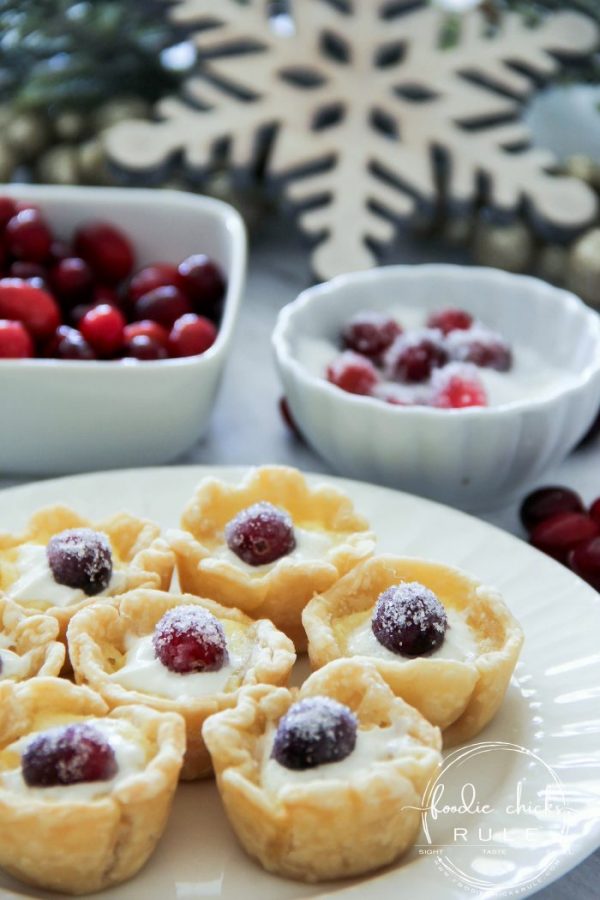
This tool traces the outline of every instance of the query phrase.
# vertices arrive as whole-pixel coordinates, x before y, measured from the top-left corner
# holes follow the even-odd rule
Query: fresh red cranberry
[[[504,372],[509,370],[512,366],[512,352],[509,346],[498,334],[482,327],[475,326],[467,330],[456,330],[450,333],[447,338],[447,348],[452,359],[462,362],[468,362],[481,367],[491,368]]]
[[[590,508],[589,513],[590,517],[600,526],[600,498],[597,498],[592,504]]]
[[[215,261],[203,254],[196,254],[185,259],[179,264],[178,269],[179,278],[177,283],[185,292],[198,312],[205,313],[212,311],[223,299],[225,292],[225,281],[222,273]]]
[[[136,335],[130,341],[126,341],[123,353],[124,358],[131,358],[143,361],[154,361],[164,359],[168,356],[167,351],[163,345],[154,339],[145,335]]]
[[[73,257],[73,253],[69,244],[65,241],[57,239],[52,241],[50,249],[50,261],[55,264],[60,262],[61,260]]]
[[[83,336],[95,351],[102,356],[111,356],[118,352],[123,346],[124,332],[126,322],[121,312],[117,309],[107,304],[101,304],[91,309],[84,315],[79,324],[80,330]]]
[[[143,268],[132,277],[129,285],[128,292],[130,300],[135,303],[140,297],[156,288],[167,286],[178,286],[179,282],[179,276],[177,266],[169,263],[156,263]]]
[[[432,331],[415,331],[409,334],[399,336],[394,342],[386,353],[385,362],[386,368],[392,378],[403,383],[421,383],[428,379],[435,368],[442,366],[448,361],[448,356],[436,332]]]
[[[272,756],[280,765],[292,770],[306,770],[321,765],[340,761],[348,757],[354,750],[356,743],[358,724],[356,717],[349,707],[329,697],[323,696],[315,696],[295,702],[279,721],[273,744]]]
[[[568,563],[572,570],[596,589],[600,592],[600,537],[596,537],[579,545],[569,554]]]
[[[44,290],[29,283],[28,281],[16,278],[2,278],[0,282],[0,317],[20,321],[35,339],[44,340],[50,338],[60,323],[60,310],[51,295]]]
[[[432,328],[436,328],[446,335],[455,330],[465,330],[470,328],[473,323],[473,317],[466,311],[456,308],[448,308],[431,314],[427,320],[427,327]]]
[[[148,319],[130,323],[125,327],[124,334],[124,338],[126,343],[130,342],[134,337],[143,336],[147,337],[158,343],[166,349],[168,345],[169,337],[169,333],[167,329],[152,320]]]
[[[573,490],[560,486],[548,486],[537,489],[529,494],[522,503],[520,510],[521,521],[526,530],[530,532],[540,523],[560,513],[584,513],[584,505],[580,496]]]
[[[78,330],[67,325],[62,325],[58,327],[54,336],[44,349],[45,355],[67,360],[92,360],[96,359],[96,355],[90,346]]]
[[[55,293],[62,301],[70,304],[84,302],[92,295],[93,277],[91,269],[83,259],[76,257],[70,257],[62,260],[55,265],[50,273],[50,283]]]
[[[0,199],[0,229],[3,229],[11,218],[16,214],[16,207],[15,202],[11,197],[2,196]]]
[[[179,318],[193,311],[191,303],[178,287],[170,286],[164,286],[153,289],[139,298],[134,305],[135,316],[139,320],[151,319],[169,330]]]
[[[378,598],[372,620],[372,631],[379,643],[387,649],[396,654],[412,657],[424,655],[437,649],[443,643],[448,625],[445,609],[433,592],[418,582],[406,582],[389,587]]]
[[[582,513],[572,512],[562,512],[540,522],[531,530],[530,543],[543,552],[562,562],[566,561],[569,551],[573,550],[580,544],[590,540],[600,534],[600,526],[588,516]]]
[[[8,272],[9,277],[29,281],[36,279],[45,282],[47,277],[46,269],[41,264],[20,260],[16,260],[10,266]]]
[[[402,333],[402,328],[394,319],[382,313],[367,311],[356,314],[344,327],[342,331],[342,338],[345,348],[368,357],[376,362],[393,342],[396,337]]]
[[[74,247],[76,254],[86,261],[98,279],[109,284],[115,284],[129,276],[134,266],[134,252],[128,237],[119,229],[111,224],[103,222],[92,222],[80,227],[76,232],[74,238]]]
[[[34,347],[33,342],[29,334],[21,322],[8,320],[4,319],[0,319],[0,359],[10,359],[29,358],[34,356]]]
[[[47,787],[108,780],[116,775],[118,768],[115,752],[101,732],[88,723],[84,722],[52,729],[38,734],[29,741],[21,758],[22,772],[25,783],[31,787]]]
[[[370,360],[351,351],[345,351],[329,365],[326,372],[327,378],[330,382],[343,390],[354,394],[367,395],[371,393],[379,381],[379,374]]]
[[[184,357],[202,354],[212,346],[217,336],[217,330],[214,324],[205,317],[190,313],[182,316],[174,324],[170,332],[168,345],[170,356],[175,357]]]
[[[174,672],[181,674],[196,672],[210,672],[220,670],[229,660],[225,635],[222,625],[216,617],[202,607],[189,605],[182,605],[167,611],[156,625],[153,638],[153,645],[156,656],[165,667]]]
[[[39,212],[33,209],[25,209],[12,217],[6,225],[5,233],[8,248],[14,257],[31,262],[43,262],[47,260],[50,254],[50,249],[52,241],[52,235],[45,221]]]
[[[286,511],[267,502],[259,502],[241,511],[225,526],[225,538],[229,549],[250,566],[257,566],[273,562],[290,553],[295,549],[296,543],[292,519]]]
[[[432,405],[439,408],[452,409],[487,406],[488,402],[485,388],[474,367],[452,364],[434,372],[432,383]]]
[[[287,398],[284,396],[279,399],[279,408],[281,416],[284,422],[297,439],[303,440],[303,436],[298,425],[291,412]]]
[[[116,290],[112,287],[102,284],[97,284],[93,286],[92,297],[92,304],[96,306],[102,304],[107,304],[119,308],[120,304],[120,299]]]
[[[68,529],[53,536],[46,547],[48,563],[54,579],[59,584],[81,590],[88,596],[94,596],[108,588],[112,573],[112,553],[108,538],[103,534],[87,528]]]

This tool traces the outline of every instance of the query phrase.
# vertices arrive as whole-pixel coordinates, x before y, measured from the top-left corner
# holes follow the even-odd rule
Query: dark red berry
[[[2,196],[0,199],[0,229],[3,229],[11,218],[16,214],[16,207],[15,202],[11,197]]]
[[[67,360],[92,360],[96,359],[96,355],[90,346],[78,330],[67,325],[62,325],[58,327],[54,336],[44,349],[44,355]]]
[[[121,312],[114,307],[107,304],[100,304],[85,313],[79,324],[80,331],[95,352],[102,356],[111,356],[118,352],[123,347],[125,320]]]
[[[473,323],[473,317],[466,311],[456,308],[448,308],[431,314],[427,320],[427,327],[432,328],[436,328],[446,335],[455,330],[465,330],[470,328]]]
[[[183,674],[194,672],[210,672],[220,670],[229,660],[225,635],[222,625],[215,616],[201,607],[189,605],[182,605],[167,611],[156,625],[153,638],[153,645],[155,653],[160,662],[171,671]]]
[[[39,212],[33,209],[25,209],[12,217],[6,225],[5,234],[8,248],[14,257],[31,262],[44,262],[49,258],[52,239],[51,233],[45,221]]]
[[[142,296],[158,287],[171,286],[178,286],[178,282],[179,276],[177,266],[169,263],[156,263],[145,267],[135,274],[132,278],[129,285],[128,292],[130,300],[134,303]]]
[[[462,362],[468,362],[481,367],[491,368],[504,372],[509,370],[512,366],[512,351],[508,345],[501,336],[482,327],[474,327],[468,330],[457,330],[450,333],[447,338],[447,348],[452,359]]]
[[[286,425],[298,440],[303,440],[303,436],[298,425],[295,420],[292,414],[286,396],[280,398],[279,403],[279,408],[282,419]]]
[[[590,508],[589,513],[590,517],[600,526],[600,498],[597,498],[592,504]]]
[[[215,342],[217,335],[217,330],[214,324],[205,317],[190,313],[176,320],[170,332],[168,346],[169,352],[172,357],[184,357],[203,354]]]
[[[23,780],[31,787],[48,787],[109,780],[117,774],[118,768],[115,752],[101,732],[90,724],[84,722],[49,730],[39,734],[29,741],[21,758]]]
[[[390,377],[403,383],[419,383],[427,380],[435,368],[443,366],[448,360],[448,355],[435,332],[416,331],[398,337],[386,353],[385,364]]]
[[[520,510],[521,521],[526,530],[530,532],[541,522],[552,517],[557,514],[571,512],[584,513],[584,504],[579,494],[568,488],[560,486],[548,486],[537,489],[529,494],[522,503]]]
[[[47,340],[54,332],[60,323],[60,311],[52,296],[44,290],[31,284],[25,280],[14,278],[0,279],[0,317],[19,321],[23,323],[34,339]]]
[[[192,302],[197,312],[206,314],[214,310],[217,305],[222,301],[225,293],[225,281],[222,273],[216,262],[203,254],[196,254],[185,259],[178,266],[179,279],[177,283],[181,287]]]
[[[270,563],[290,553],[295,549],[296,543],[292,519],[286,511],[267,502],[259,502],[241,511],[225,527],[225,538],[229,549],[250,566],[257,566]]]
[[[56,582],[69,587],[82,590],[87,596],[93,596],[105,590],[109,585],[112,573],[112,553],[108,538],[103,534],[87,528],[66,529],[52,537],[47,546],[47,555],[49,567]]]
[[[323,696],[316,696],[301,700],[293,704],[279,721],[273,744],[272,757],[281,765],[292,770],[306,770],[320,765],[338,762],[348,757],[354,750],[356,743],[358,724],[356,717],[350,708],[329,697]]]
[[[529,542],[538,549],[561,562],[565,562],[569,552],[582,543],[590,540],[600,534],[600,526],[587,515],[576,512],[563,512],[554,515],[538,523],[532,530]]]
[[[402,328],[394,319],[382,313],[366,311],[357,314],[345,325],[342,331],[342,340],[345,348],[368,357],[376,362],[393,342],[396,337],[402,333]]]
[[[432,380],[432,396],[431,405],[439,408],[452,409],[487,406],[488,401],[485,388],[474,367],[458,364],[452,364],[435,371]]]
[[[176,287],[170,286],[156,288],[139,298],[134,305],[136,318],[140,320],[150,319],[157,322],[167,329],[171,329],[176,320],[189,313],[193,312],[190,300]]]
[[[168,346],[169,334],[166,328],[149,319],[133,322],[127,325],[124,330],[124,339],[127,344],[134,338],[138,336],[144,336],[150,338],[165,348]]]
[[[50,249],[50,260],[55,264],[66,258],[73,257],[73,253],[69,244],[65,241],[56,239],[52,241]]]
[[[362,395],[370,394],[379,381],[379,374],[370,360],[351,351],[345,351],[328,366],[326,374],[329,381],[346,392]]]
[[[76,257],[68,257],[57,263],[50,272],[50,283],[56,295],[64,302],[71,304],[84,302],[92,296],[93,282],[93,277],[91,269],[83,259]]]
[[[115,307],[119,307],[119,296],[114,288],[103,284],[96,284],[93,288],[91,302],[94,306],[102,304],[108,304]]]
[[[579,545],[569,553],[568,562],[572,570],[596,589],[600,592],[600,537],[596,537]]]
[[[154,339],[145,335],[135,335],[131,340],[125,342],[123,354],[124,358],[131,358],[143,361],[152,361],[164,359],[168,356],[167,351],[163,345]]]
[[[98,279],[109,284],[115,284],[129,276],[134,266],[134,252],[128,237],[119,229],[111,224],[103,222],[93,222],[82,226],[76,231],[74,239],[74,247],[76,254],[86,261]]]
[[[29,334],[21,322],[9,320],[0,319],[0,359],[12,359],[29,358],[34,356],[34,344]]]
[[[418,582],[407,582],[389,587],[379,596],[372,619],[372,630],[379,643],[394,653],[412,657],[424,655],[437,649],[443,642],[448,624],[445,609],[433,592]]]
[[[22,260],[17,260],[12,263],[9,268],[8,273],[11,278],[16,278],[30,281],[34,278],[45,282],[47,277],[47,272],[45,268],[38,263],[30,262]]]

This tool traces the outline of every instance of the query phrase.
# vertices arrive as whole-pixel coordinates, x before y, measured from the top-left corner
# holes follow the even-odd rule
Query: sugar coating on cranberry
[[[384,352],[402,331],[401,326],[392,318],[386,314],[374,311],[366,311],[355,314],[347,323],[342,330],[342,340],[345,348],[368,357],[375,361],[379,359]]]
[[[88,528],[76,528],[66,530],[53,536],[47,546],[46,550],[49,567],[56,582],[74,589],[80,589],[88,596],[97,595],[108,587],[112,573],[112,552],[107,536]]]
[[[118,768],[115,752],[104,736],[90,724],[80,723],[65,727],[55,728],[37,735],[27,745],[21,759],[23,779],[29,787],[46,787],[109,780],[117,774]]]
[[[466,311],[456,308],[449,308],[433,313],[427,318],[427,327],[439,329],[445,335],[455,330],[465,330],[470,328],[473,323],[473,317]]]
[[[225,635],[222,625],[216,617],[203,608],[190,605],[182,605],[166,612],[156,625],[153,637],[153,645],[156,656],[163,665],[171,671],[182,674],[219,671],[229,660]]]
[[[305,770],[321,765],[340,761],[348,757],[355,748],[358,728],[357,718],[349,707],[331,698],[324,696],[317,696],[301,700],[290,707],[288,711],[279,721],[275,736],[271,755],[280,765],[293,770]]]
[[[396,338],[386,353],[384,359],[384,367],[389,377],[403,383],[419,383],[427,380],[435,368],[442,366],[448,361],[448,354],[444,347],[441,333],[435,329],[416,329]]]
[[[475,365],[452,363],[433,373],[431,384],[432,393],[431,400],[431,405],[445,409],[456,409],[487,406],[488,402],[487,393]]]
[[[435,594],[419,582],[406,582],[389,587],[378,598],[372,619],[372,631],[379,643],[387,649],[396,654],[413,657],[430,653],[439,647],[443,642],[448,624],[445,609]]]
[[[362,395],[369,395],[381,379],[371,360],[352,351],[348,350],[336,358],[327,368],[327,379],[333,384],[347,392]]]
[[[250,566],[257,566],[270,563],[292,552],[296,546],[296,541],[292,519],[286,511],[263,500],[239,512],[225,527],[225,539],[230,550]]]
[[[492,368],[501,372],[507,372],[512,366],[512,351],[506,341],[497,333],[481,325],[476,325],[467,330],[456,330],[447,335],[446,344],[449,355],[453,360],[472,363],[481,367]]]

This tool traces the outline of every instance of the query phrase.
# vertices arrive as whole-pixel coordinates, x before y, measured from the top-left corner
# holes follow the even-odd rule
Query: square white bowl
[[[534,278],[514,275],[493,269],[432,264],[416,266],[391,266],[345,275],[308,289],[281,311],[273,336],[276,360],[292,414],[311,446],[342,475],[404,489],[466,509],[494,508],[509,503],[548,468],[562,461],[591,425],[600,404],[600,317],[572,294]],[[422,310],[423,322],[430,311],[456,306],[465,309],[515,343],[525,343],[573,377],[545,398],[526,397],[502,406],[445,410],[428,407],[402,407],[344,392],[303,364],[302,341],[325,337],[335,346],[342,326],[355,312],[367,309],[394,311],[402,321],[402,309]]]
[[[31,360],[0,360],[0,474],[59,474],[107,468],[158,464],[171,461],[189,449],[205,433],[228,352],[242,296],[246,261],[246,240],[243,222],[234,208],[218,200],[182,192],[160,190],[9,185],[0,188],[0,193],[31,201],[40,207],[57,236],[69,238],[77,226],[94,218],[112,222],[128,234],[135,248],[137,268],[154,261],[177,263],[193,253],[206,253],[219,263],[228,284],[217,341],[203,355],[152,362]]]

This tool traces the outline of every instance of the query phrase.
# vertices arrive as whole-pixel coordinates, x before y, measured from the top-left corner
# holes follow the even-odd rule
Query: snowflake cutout
[[[373,0],[295,0],[292,29],[274,29],[265,0],[181,0],[172,13],[179,22],[192,25],[203,66],[187,81],[184,97],[164,99],[157,107],[158,122],[123,122],[108,133],[107,147],[114,162],[140,175],[181,154],[189,170],[201,174],[211,169],[216,154],[226,152],[232,169],[262,173],[280,184],[285,197],[295,206],[302,230],[314,241],[312,268],[322,278],[376,264],[375,249],[394,239],[397,222],[411,216],[421,204],[433,204],[442,193],[454,208],[468,207],[479,199],[502,210],[514,210],[525,204],[534,218],[565,230],[583,226],[595,216],[595,195],[580,180],[554,175],[552,154],[528,147],[528,130],[518,118],[538,79],[557,73],[561,57],[587,54],[595,47],[596,31],[590,19],[569,11],[550,16],[534,29],[526,26],[519,14],[506,13],[500,29],[490,36],[481,12],[474,10],[462,17],[458,44],[446,50],[437,46],[442,13],[431,5]]]

